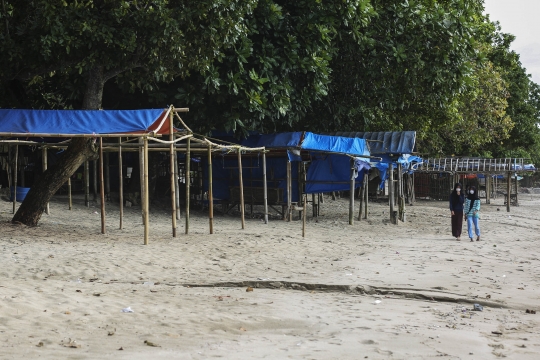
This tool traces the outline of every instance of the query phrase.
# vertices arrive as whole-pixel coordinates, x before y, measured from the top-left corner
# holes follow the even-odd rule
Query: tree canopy
[[[199,132],[215,129],[242,132],[247,130],[378,131],[417,130],[420,152],[432,155],[524,156],[540,162],[540,89],[530,79],[515,52],[511,51],[512,35],[502,33],[499,26],[483,15],[483,0],[329,0],[282,0],[120,1],[4,0],[0,14],[0,106],[36,108],[132,108],[176,104],[190,107],[191,111],[186,117]]]

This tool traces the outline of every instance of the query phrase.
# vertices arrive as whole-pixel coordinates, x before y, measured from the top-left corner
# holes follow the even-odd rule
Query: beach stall
[[[38,110],[0,109],[0,144],[4,151],[2,165],[6,170],[9,183],[13,193],[13,214],[17,209],[17,199],[22,200],[21,196],[17,194],[19,157],[19,147],[26,146],[41,150],[43,178],[37,179],[29,189],[25,189],[28,193],[45,191],[46,182],[51,180],[47,176],[49,150],[53,149],[61,151],[69,146],[72,138],[91,138],[97,147],[100,161],[94,161],[93,182],[95,194],[99,183],[101,210],[101,232],[106,233],[105,194],[110,185],[108,160],[110,151],[118,153],[120,212],[120,228],[122,228],[123,206],[123,173],[122,156],[123,152],[135,152],[139,154],[140,170],[140,186],[142,217],[144,225],[144,244],[148,244],[149,224],[149,151],[168,152],[170,159],[170,188],[172,215],[172,234],[176,236],[176,221],[178,217],[178,202],[177,152],[184,152],[189,160],[190,156],[190,141],[193,137],[193,133],[185,124],[179,114],[189,110],[170,106],[164,109],[124,110]],[[84,181],[85,201],[88,207],[90,188],[90,161],[86,161],[83,166],[85,171],[80,180]],[[202,139],[195,139],[211,152],[212,144]],[[189,227],[189,200],[186,209],[186,234]],[[69,201],[71,210],[71,176],[68,182]],[[185,179],[189,185],[189,161]],[[189,199],[189,186],[186,186],[186,198]],[[181,128],[175,128],[175,119]],[[44,212],[49,213],[48,205]],[[96,169],[99,162],[99,173]]]

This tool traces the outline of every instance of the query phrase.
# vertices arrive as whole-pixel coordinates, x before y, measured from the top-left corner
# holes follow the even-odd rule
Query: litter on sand
[[[123,308],[121,311],[124,313],[132,313],[135,311],[130,308],[132,307],[125,307],[127,308]]]

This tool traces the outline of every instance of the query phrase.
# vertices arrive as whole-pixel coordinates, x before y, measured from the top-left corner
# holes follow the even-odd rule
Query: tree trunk
[[[72,138],[71,143],[55,165],[43,173],[40,178],[36,180],[26,196],[23,202],[14,216],[11,222],[16,222],[31,226],[37,225],[46,206],[52,197],[58,190],[81,165],[88,159],[96,157],[97,149],[94,139],[90,138]],[[96,66],[89,73],[86,89],[82,105],[82,109],[93,110],[98,110],[101,106],[103,89],[105,82],[102,67]]]

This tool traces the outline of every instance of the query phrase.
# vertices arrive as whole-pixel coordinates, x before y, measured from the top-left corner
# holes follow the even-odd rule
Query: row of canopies
[[[213,230],[213,213],[214,193],[226,189],[221,182],[212,179],[219,168],[219,160],[236,161],[237,183],[225,183],[229,195],[231,187],[240,187],[242,207],[242,227],[244,227],[243,185],[247,172],[242,165],[242,155],[253,154],[263,158],[260,183],[264,193],[265,221],[268,222],[267,192],[268,188],[267,165],[274,166],[272,174],[286,170],[277,187],[283,186],[285,198],[276,200],[286,202],[289,213],[293,202],[306,204],[307,194],[339,190],[353,190],[366,182],[368,169],[390,163],[390,167],[402,155],[410,153],[414,150],[415,132],[393,133],[365,133],[343,136],[335,134],[317,134],[310,132],[253,135],[240,142],[226,142],[193,133],[178,114],[189,110],[171,106],[165,109],[127,110],[38,110],[0,109],[0,142],[14,146],[23,145],[37,146],[46,149],[50,147],[67,147],[68,143],[58,143],[58,138],[91,137],[100,142],[100,178],[103,173],[103,151],[117,151],[121,162],[123,151],[138,151],[141,159],[141,187],[145,244],[148,244],[149,223],[148,208],[148,151],[168,151],[171,156],[171,177],[173,214],[178,206],[178,176],[174,164],[178,165],[178,152],[185,158],[186,172],[185,182],[189,184],[191,158],[195,156],[202,158],[206,165],[206,179],[211,234]],[[303,157],[308,156],[311,163],[309,171],[301,172],[304,166]],[[293,186],[293,174],[303,174],[303,179],[298,179],[301,186]],[[102,232],[105,232],[105,203],[102,199]],[[185,232],[189,233],[189,211],[185,211],[186,217]],[[189,186],[186,186],[186,208],[189,209]],[[173,237],[176,236],[176,223],[173,215]],[[351,215],[354,210],[354,196],[352,200]],[[248,171],[252,177],[254,172],[252,168]],[[118,138],[117,142],[106,138]],[[367,201],[367,188],[364,195]],[[236,155],[236,159],[232,160],[232,155]]]

